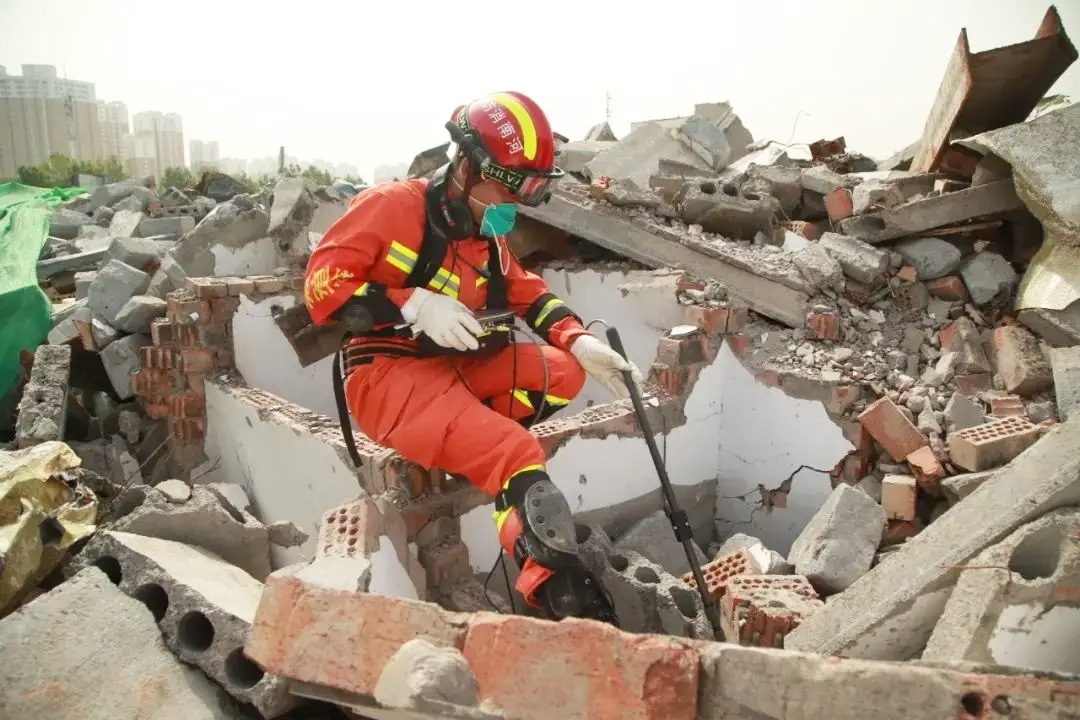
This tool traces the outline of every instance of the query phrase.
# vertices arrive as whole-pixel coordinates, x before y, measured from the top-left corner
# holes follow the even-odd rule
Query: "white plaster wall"
[[[379,538],[379,549],[370,555],[369,560],[371,564],[371,577],[368,592],[372,594],[399,597],[416,600],[420,599],[416,588],[408,573],[407,569],[400,561],[394,546],[389,536],[382,534]]]
[[[262,420],[254,406],[208,382],[206,386],[207,422],[205,450],[215,470],[199,478],[200,483],[233,482],[244,488],[253,503],[253,513],[265,524],[289,519],[309,534],[309,540],[299,548],[272,547],[272,560],[275,567],[313,558],[322,515],[326,510],[356,498],[360,492],[359,481],[330,445],[304,431],[268,419]]]
[[[794,477],[785,508],[758,509],[760,497],[758,485],[774,490],[797,468],[804,465],[828,471],[853,447],[836,424],[832,422],[821,402],[791,398],[781,390],[758,383],[725,344],[716,362],[724,385],[720,405],[722,431],[718,448],[717,529],[720,540],[740,531],[758,537],[769,548],[786,555],[792,543],[832,490],[828,475],[806,469]]]
[[[1012,605],[1004,609],[999,616],[989,644],[990,653],[995,663],[1014,667],[1066,673],[1080,673],[1080,607],[1059,605],[1048,610],[1040,604]]]
[[[238,369],[248,384],[274,394],[288,401],[335,419],[337,414],[331,383],[332,356],[302,368],[293,349],[274,322],[271,308],[274,304],[286,310],[294,306],[297,301],[291,294],[253,301],[241,296],[241,305],[234,317],[233,326],[235,361]]]
[[[278,254],[276,246],[271,238],[265,237],[238,248],[231,248],[218,244],[210,248],[215,258],[215,265],[214,276],[239,276],[272,274],[274,270],[283,264]]]
[[[552,292],[562,298],[587,323],[600,318],[617,329],[629,358],[646,374],[656,355],[658,341],[665,331],[682,322],[682,311],[676,296],[676,283],[682,272],[661,271],[597,272],[593,270],[548,270],[543,271],[542,276]],[[565,410],[566,414],[577,413],[593,404],[604,404],[611,401],[610,392],[590,378],[580,394]],[[606,327],[597,323],[589,329],[606,342]]]

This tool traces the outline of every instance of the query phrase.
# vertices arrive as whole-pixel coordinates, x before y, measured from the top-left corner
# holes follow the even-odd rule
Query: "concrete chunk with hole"
[[[0,716],[13,720],[28,718],[77,718],[81,720],[139,720],[177,718],[196,720],[239,720],[246,715],[200,670],[185,665],[170,652],[148,607],[118,590],[101,569],[90,567],[0,621],[0,645],[5,659],[0,664]]]
[[[670,521],[663,511],[657,511],[637,522],[616,541],[614,547],[616,552],[636,552],[660,566],[671,575],[680,576],[690,570],[684,547],[676,538]],[[706,563],[707,559],[701,549],[691,539],[691,543],[697,562],[701,565]]]
[[[254,705],[265,718],[276,718],[296,706],[296,699],[289,693],[284,679],[266,674],[243,655],[243,648],[263,591],[263,584],[240,569],[209,552],[176,542],[116,531],[99,531],[72,562],[70,572],[93,566],[101,569],[128,595],[143,602],[158,623],[169,647],[184,662],[198,666],[236,699]]]

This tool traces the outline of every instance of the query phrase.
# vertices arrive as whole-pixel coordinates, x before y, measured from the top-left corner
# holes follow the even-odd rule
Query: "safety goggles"
[[[532,207],[539,206],[548,200],[556,184],[565,174],[560,168],[555,167],[548,171],[512,169],[499,165],[488,159],[480,166],[480,175],[482,179],[495,181],[504,186],[521,204]]]

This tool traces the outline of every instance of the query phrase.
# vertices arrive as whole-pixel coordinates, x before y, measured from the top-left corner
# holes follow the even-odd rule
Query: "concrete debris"
[[[115,530],[193,545],[215,553],[248,573],[257,580],[263,581],[271,571],[270,558],[271,533],[269,529],[248,513],[223,505],[217,494],[201,485],[191,486],[191,498],[183,504],[176,504],[163,492],[153,489],[147,492],[145,502],[130,513],[116,520],[112,525]],[[288,534],[275,530],[274,540],[286,540]],[[287,539],[294,540],[304,534],[298,530],[296,536]]]
[[[805,576],[819,591],[831,594],[845,590],[869,570],[882,536],[886,518],[883,508],[863,493],[848,485],[839,485],[809,522],[792,545],[789,560],[794,566],[797,573]]]
[[[605,121],[590,128],[583,140],[589,142],[614,142],[618,139],[614,134],[608,122]]]
[[[824,233],[817,243],[840,264],[846,276],[863,283],[872,284],[889,268],[889,254],[855,238],[835,233]]]
[[[462,653],[456,648],[439,647],[424,638],[414,638],[401,646],[387,662],[375,687],[374,694],[375,700],[385,707],[409,709],[435,713],[445,710],[445,705],[471,707],[479,704],[477,681]]]
[[[609,149],[616,144],[612,141],[580,141],[567,143],[560,148],[558,158],[558,164],[565,172],[585,175],[587,164],[599,154]]]
[[[658,511],[639,521],[619,537],[614,546],[615,551],[619,553],[635,552],[660,566],[671,575],[680,576],[690,571],[684,548],[677,540],[669,520],[663,511]],[[705,555],[697,545],[691,541],[697,561],[699,565],[707,562]]]
[[[962,393],[957,392],[952,395],[945,407],[944,412],[949,431],[961,430],[985,423],[985,412],[982,406],[974,399]]]
[[[150,278],[147,274],[119,260],[109,260],[99,271],[89,289],[87,298],[89,307],[95,316],[111,324],[115,323],[116,318],[120,311],[132,296],[142,294],[148,287]]]
[[[139,211],[120,210],[115,213],[110,222],[108,230],[110,236],[124,238],[136,236],[140,225],[147,217],[143,212]]]
[[[72,351],[70,345],[39,345],[35,353],[31,376],[23,391],[23,396],[19,404],[15,439],[18,448],[25,448],[45,442],[63,440],[65,433]]]
[[[1052,371],[1057,408],[1061,420],[1065,421],[1080,413],[1080,347],[1049,349],[1049,355]]]
[[[748,646],[782,648],[786,635],[824,605],[808,580],[800,575],[767,575],[741,575],[730,579],[721,606],[724,637],[728,642]]]
[[[109,343],[99,354],[106,373],[117,396],[123,401],[132,398],[134,394],[132,383],[132,376],[142,367],[142,361],[140,355],[140,349],[151,344],[151,338],[143,334],[136,334],[127,336]]]
[[[754,193],[738,193],[734,188],[709,180],[697,182],[686,182],[674,199],[683,221],[689,225],[700,225],[704,231],[742,240],[752,240],[759,233],[765,233],[770,240],[780,225],[777,216],[780,207],[772,196],[758,196]]]
[[[973,301],[978,305],[987,304],[999,299],[1013,289],[1018,279],[1016,272],[1005,258],[996,253],[985,251],[971,256],[961,267],[960,274]]]
[[[715,552],[711,553],[714,559],[725,557],[743,548],[747,549],[763,575],[786,575],[794,573],[794,568],[785,558],[775,551],[767,548],[759,539],[741,533],[736,533],[720,544]]]
[[[148,605],[151,598],[161,599],[160,586],[150,585],[143,591],[144,603],[128,597],[115,587],[103,569],[90,567],[0,621],[0,643],[4,647],[5,661],[0,668],[0,715],[10,718],[49,718],[76,717],[91,720],[139,720],[145,718],[187,718],[203,720],[239,720],[243,715],[200,670],[185,665],[168,650]]]
[[[167,308],[165,300],[149,295],[134,295],[128,299],[116,314],[112,324],[116,329],[129,333],[149,333],[151,322],[156,318],[165,316]]]
[[[235,252],[268,236],[270,219],[266,209],[257,203],[253,197],[248,195],[238,195],[219,204],[197,224],[193,230],[185,234],[169,254],[182,272],[191,277],[216,276],[217,260],[213,250]]]
[[[994,370],[1001,376],[1006,392],[1028,397],[1053,386],[1054,380],[1049,362],[1040,349],[1038,342],[1032,333],[1020,326],[1002,326],[994,330],[992,337]]]
[[[894,246],[894,251],[900,254],[904,261],[914,267],[920,280],[933,280],[950,274],[959,267],[961,260],[961,252],[956,246],[942,239],[933,237],[925,237],[902,241]]]
[[[716,125],[702,117],[695,115],[685,119],[676,129],[677,136],[692,152],[705,162],[707,167],[717,171],[724,169],[732,158],[732,150],[723,131]]]
[[[199,667],[237,700],[254,705],[265,718],[275,718],[293,708],[296,703],[284,680],[265,673],[244,655],[243,648],[263,590],[262,583],[215,555],[185,544],[122,532],[104,531],[97,534],[72,562],[69,572],[91,567],[101,568],[125,594],[142,602],[151,613],[169,647],[182,661]]]
[[[843,268],[833,255],[828,252],[822,244],[812,244],[793,254],[793,262],[806,279],[809,284],[817,290],[830,289],[836,292],[843,292],[845,284]]]
[[[284,254],[302,257],[306,251],[307,229],[319,204],[301,178],[283,178],[274,186],[268,229],[268,233],[274,240],[279,250]],[[304,242],[297,243],[298,238]]]
[[[672,136],[671,130],[658,122],[649,122],[640,126],[610,148],[598,154],[585,166],[586,174],[591,180],[601,177],[632,180],[639,187],[649,187],[649,178],[660,172],[660,160],[669,160],[703,170],[709,170],[710,166],[681,141]]]

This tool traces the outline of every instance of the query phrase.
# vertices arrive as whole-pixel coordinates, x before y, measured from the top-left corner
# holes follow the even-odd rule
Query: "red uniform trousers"
[[[365,435],[427,469],[436,468],[464,477],[490,496],[495,496],[510,476],[528,466],[543,465],[547,458],[537,439],[518,421],[534,416],[544,389],[546,359],[548,379],[546,407],[556,409],[563,407],[579,393],[587,377],[574,355],[554,347],[518,342],[489,357],[454,356],[429,358],[381,357],[352,371],[346,381],[346,395],[350,411]]]

